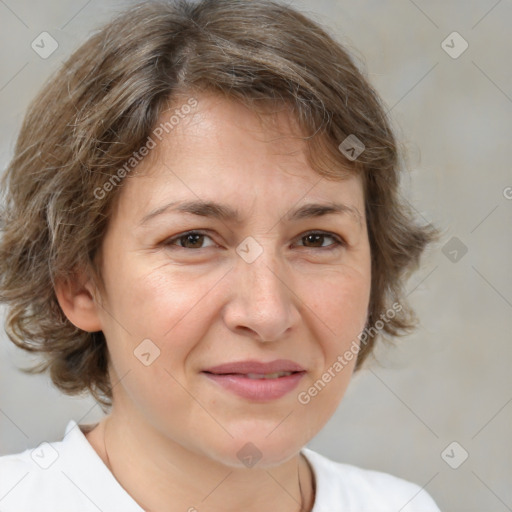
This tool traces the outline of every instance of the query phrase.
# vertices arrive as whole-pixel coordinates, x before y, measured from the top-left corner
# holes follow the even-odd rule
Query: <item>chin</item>
[[[265,434],[262,435],[262,429],[249,429],[243,434],[227,439],[225,444],[218,446],[214,450],[210,450],[210,456],[226,466],[236,468],[251,468],[253,467],[261,469],[271,468],[283,464],[297,456],[307,441],[302,439],[290,438],[290,432],[283,429],[283,435],[267,434],[268,430],[264,430]]]

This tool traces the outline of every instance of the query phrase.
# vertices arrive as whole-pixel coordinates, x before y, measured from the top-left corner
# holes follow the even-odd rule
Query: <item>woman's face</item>
[[[238,103],[213,95],[200,95],[196,107],[159,141],[149,157],[126,180],[102,247],[105,293],[97,313],[110,351],[112,378],[115,382],[113,414],[140,419],[170,442],[230,466],[246,465],[245,455],[261,458],[259,465],[273,465],[291,458],[320,430],[336,409],[348,385],[356,359],[346,360],[343,353],[355,346],[366,321],[370,289],[370,251],[366,225],[363,190],[360,178],[350,173],[338,181],[329,181],[313,171],[305,161],[305,142],[292,137],[293,123],[283,111],[272,126]],[[277,362],[275,366],[213,367],[239,362]],[[303,370],[287,376],[267,375],[288,369]],[[327,213],[321,207],[338,203],[338,211]],[[163,122],[173,113],[164,114]]]

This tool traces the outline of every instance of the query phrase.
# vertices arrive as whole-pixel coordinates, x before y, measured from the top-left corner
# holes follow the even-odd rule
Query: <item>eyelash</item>
[[[338,236],[332,233],[321,231],[309,231],[298,237],[301,240],[306,237],[312,235],[318,235],[334,239],[334,243],[324,247],[306,247],[306,249],[319,249],[325,251],[331,251],[347,245],[344,240]],[[197,251],[202,249],[206,249],[208,247],[193,248],[195,249],[178,246],[174,243],[191,235],[201,235],[206,236],[211,239],[211,236],[206,232],[199,230],[192,230],[167,239],[164,243],[165,247],[174,246],[179,249],[193,250]]]

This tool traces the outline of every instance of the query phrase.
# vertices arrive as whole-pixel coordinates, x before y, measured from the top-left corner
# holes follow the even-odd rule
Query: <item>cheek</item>
[[[368,273],[341,270],[329,273],[316,280],[316,284],[307,283],[304,293],[304,302],[308,306],[309,314],[317,318],[316,324],[323,326],[323,330],[327,335],[326,339],[334,340],[334,347],[340,348],[345,343],[358,335],[363,328],[366,320],[370,294],[371,281]]]
[[[150,412],[152,407],[160,403],[168,403],[171,395],[173,402],[187,401],[187,396],[177,382],[184,382],[184,363],[189,353],[203,336],[207,330],[211,314],[206,293],[212,287],[207,284],[212,280],[206,275],[193,277],[163,266],[150,271],[145,267],[119,261],[119,265],[111,268],[107,285],[108,303],[103,313],[104,329],[116,381],[122,378],[125,392],[134,400]]]
[[[171,267],[164,264],[150,270],[146,267],[135,263],[129,268],[120,264],[111,279],[111,287],[114,291],[112,305],[116,315],[133,337],[139,339],[150,338],[159,344],[166,344],[170,339],[179,344],[180,340],[174,338],[185,326],[190,337],[206,323],[209,290],[213,289],[221,274],[214,272],[192,272]]]
[[[316,373],[302,388],[304,401],[299,401],[305,409],[314,410],[321,418],[327,418],[334,413],[348,386],[356,362],[359,344],[359,335],[362,331],[366,322],[371,283],[370,274],[346,269],[338,270],[328,276],[324,275],[315,286],[309,285],[303,316],[307,318],[318,348],[317,357]]]
[[[159,424],[163,420],[172,426],[173,411],[180,411],[180,420],[184,426],[191,408],[191,395],[185,390],[188,373],[185,363],[189,354],[204,336],[211,321],[212,307],[208,301],[209,277],[198,273],[195,278],[182,272],[162,266],[148,272],[146,267],[137,268],[134,264],[128,271],[127,266],[119,265],[110,281],[115,291],[111,301],[116,311],[116,321],[110,320],[109,326],[111,330],[107,335],[112,364],[117,380],[122,378],[121,385],[115,394],[115,399],[118,403],[128,399],[129,403],[135,404],[154,425]],[[148,362],[147,366],[144,362],[143,353],[149,353]],[[145,346],[144,351],[138,349]]]

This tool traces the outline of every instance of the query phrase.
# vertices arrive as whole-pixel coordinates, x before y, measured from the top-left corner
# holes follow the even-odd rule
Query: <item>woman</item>
[[[0,458],[0,510],[205,511],[438,511],[431,497],[416,485],[389,475],[336,463],[305,447],[335,412],[353,374],[372,351],[377,333],[397,335],[411,328],[413,320],[400,289],[405,275],[414,268],[434,232],[431,227],[417,226],[398,196],[399,166],[396,142],[377,96],[343,48],[314,23],[288,6],[265,0],[209,0],[197,2],[144,2],[116,18],[75,52],[30,107],[4,180],[6,207],[1,245],[0,297],[9,307],[6,330],[16,345],[46,356],[36,371],[48,371],[54,383],[69,395],[89,391],[109,414],[95,426],[69,423],[63,440]]]

